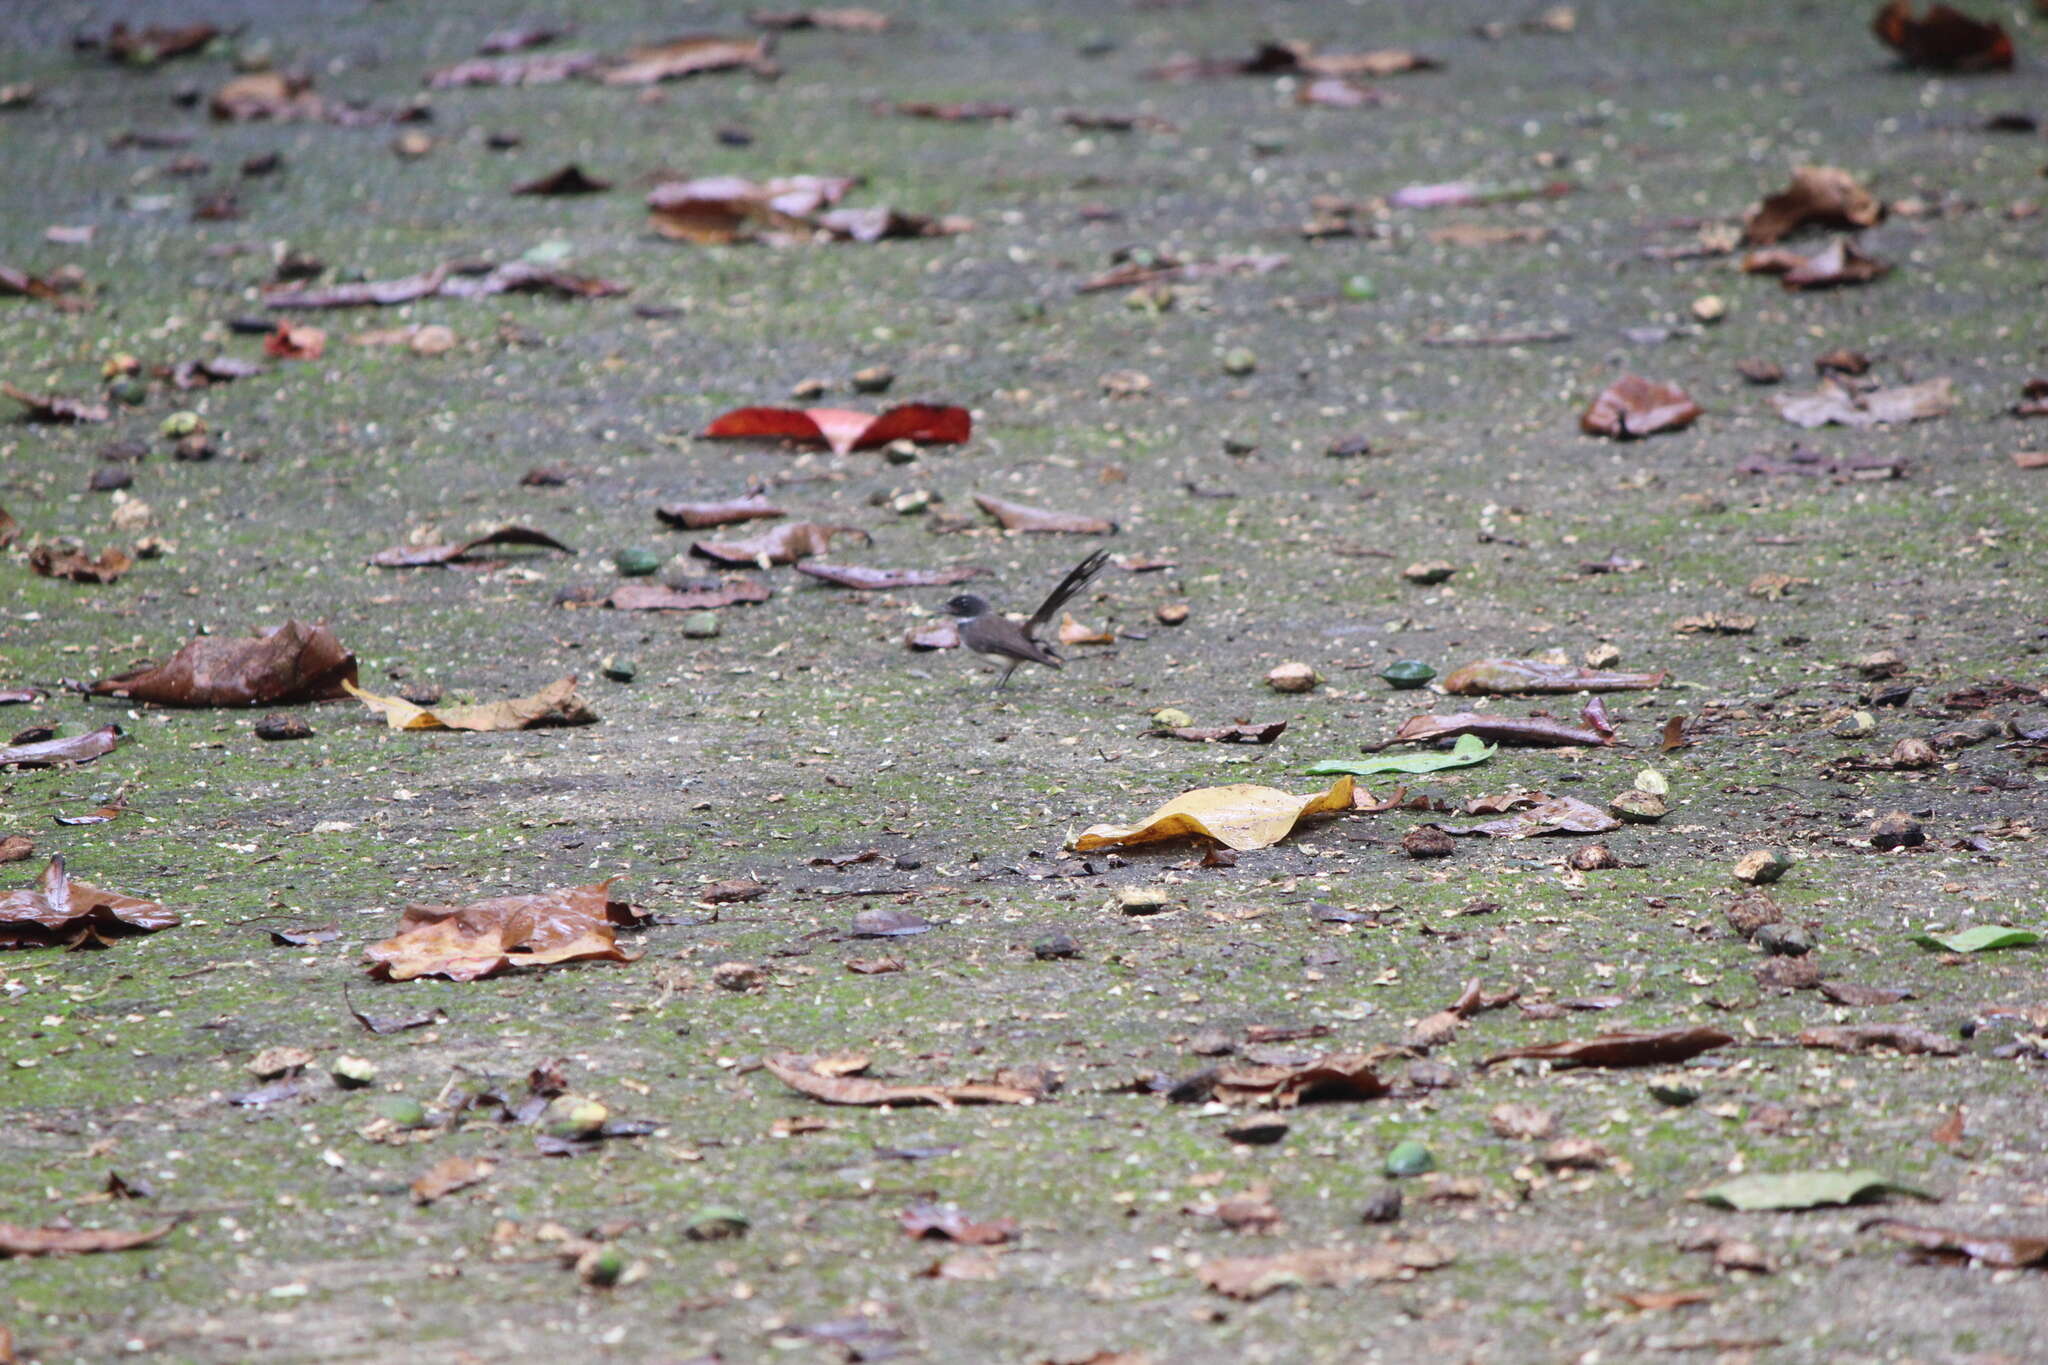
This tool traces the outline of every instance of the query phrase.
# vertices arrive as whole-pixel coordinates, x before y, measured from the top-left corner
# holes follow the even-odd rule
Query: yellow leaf
[[[1304,798],[1273,788],[1246,783],[1194,790],[1173,799],[1136,826],[1096,825],[1084,831],[1071,846],[1080,852],[1118,844],[1136,844],[1190,836],[1205,836],[1239,851],[1268,847],[1286,837],[1301,818],[1313,814],[1350,810],[1353,805],[1353,778],[1343,775],[1325,792]]]
[[[475,731],[521,730],[546,725],[577,725],[595,722],[596,716],[576,692],[576,677],[566,676],[532,696],[479,705],[425,709],[401,698],[372,694],[343,681],[343,687],[385,718],[389,728],[397,730],[448,729]]]

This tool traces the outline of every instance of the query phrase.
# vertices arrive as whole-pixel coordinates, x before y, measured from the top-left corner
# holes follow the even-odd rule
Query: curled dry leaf
[[[653,230],[663,237],[706,245],[728,244],[760,234],[791,234],[807,231],[814,216],[834,205],[859,182],[856,178],[801,175],[756,182],[737,176],[706,177],[661,183],[646,196]]]
[[[474,86],[520,87],[558,83],[596,71],[603,59],[597,53],[588,51],[562,51],[529,55],[488,55],[455,63],[429,72],[424,83],[435,90]]]
[[[925,444],[959,444],[971,439],[972,415],[962,407],[910,403],[894,407],[877,416],[851,410],[756,407],[738,409],[719,416],[699,434],[704,438],[781,438],[803,442],[824,442],[837,454],[883,446],[900,439]]]
[[[1268,847],[1286,837],[1300,820],[1312,815],[1349,811],[1354,802],[1354,782],[1344,775],[1323,792],[1304,798],[1270,787],[1244,783],[1199,789],[1179,795],[1133,826],[1095,825],[1082,832],[1071,845],[1076,851],[1201,836],[1238,851]]]
[[[1882,1048],[1909,1054],[1952,1056],[1961,1052],[1960,1044],[1951,1039],[1918,1027],[1896,1024],[1859,1024],[1809,1027],[1796,1037],[1801,1046],[1847,1052],[1862,1052]]]
[[[1830,378],[1810,393],[1773,396],[1773,404],[1783,419],[1805,429],[1832,424],[1856,428],[1913,422],[1942,416],[1954,408],[1953,385],[1949,378],[1941,377],[1915,384],[1862,391],[1851,389]]]
[[[1709,1050],[1734,1043],[1733,1035],[1708,1027],[1680,1027],[1662,1030],[1614,1032],[1580,1040],[1566,1040],[1517,1048],[1487,1058],[1480,1064],[1484,1069],[1503,1061],[1525,1058],[1551,1061],[1562,1067],[1590,1067],[1617,1068],[1676,1064]]]
[[[109,421],[109,408],[103,403],[67,398],[61,396],[31,394],[10,383],[0,383],[0,392],[23,407],[22,418],[32,422],[87,424]]]
[[[121,741],[124,733],[119,725],[110,724],[81,735],[9,744],[0,748],[0,768],[45,768],[91,761],[113,751]]]
[[[524,545],[556,550],[575,555],[575,550],[544,532],[524,526],[508,525],[458,543],[394,547],[371,555],[366,562],[377,567],[396,568],[442,566],[471,558],[473,551],[486,546]]]
[[[949,586],[981,576],[983,571],[977,568],[958,565],[940,569],[889,569],[866,566],[830,564],[812,561],[796,564],[799,572],[828,583],[861,591],[870,591],[911,587]]]
[[[886,31],[892,25],[888,15],[875,10],[858,7],[826,7],[791,11],[758,11],[748,14],[748,22],[758,27],[773,30],[817,29],[851,33],[877,33]]]
[[[1254,276],[1267,274],[1286,265],[1290,258],[1283,254],[1246,254],[1221,256],[1208,261],[1186,261],[1150,256],[1142,260],[1128,259],[1120,255],[1112,268],[1077,285],[1074,291],[1082,294],[1157,283],[1188,282],[1231,276]]]
[[[985,495],[976,494],[974,500],[981,509],[996,519],[1006,531],[1107,535],[1117,533],[1117,522],[1102,518],[1047,510]]]
[[[1894,269],[1891,265],[1865,254],[1848,238],[1839,238],[1810,257],[1786,248],[1774,247],[1750,252],[1743,258],[1742,267],[1746,273],[1779,275],[1783,287],[1789,290],[1813,290],[1868,283],[1884,277]]]
[[[1292,1065],[1263,1065],[1252,1063],[1233,1063],[1219,1068],[1214,1075],[1211,1094],[1222,1103],[1278,1109],[1293,1108],[1308,1102],[1369,1100],[1388,1093],[1389,1085],[1376,1074],[1373,1059],[1365,1054],[1339,1053]]]
[[[1196,1269],[1197,1277],[1208,1290],[1241,1300],[1255,1300],[1283,1288],[1346,1287],[1363,1282],[1399,1281],[1452,1263],[1452,1252],[1420,1241],[1388,1242],[1377,1248],[1336,1248],[1298,1251],[1269,1256],[1218,1258],[1202,1262]]]
[[[1669,672],[1634,673],[1602,671],[1536,659],[1487,659],[1463,666],[1444,679],[1442,686],[1447,693],[1459,695],[1494,695],[1644,690],[1657,688],[1669,680]]]
[[[1578,745],[1599,747],[1615,744],[1615,734],[1596,698],[1581,714],[1582,726],[1544,716],[1508,717],[1476,712],[1463,712],[1440,715],[1426,713],[1410,717],[1397,731],[1392,743],[1415,742],[1470,735],[1499,744],[1560,747]]]
[[[290,360],[311,360],[320,358],[324,353],[327,333],[323,330],[309,325],[280,322],[274,330],[264,338],[263,353],[274,358]]]
[[[898,1216],[905,1233],[912,1238],[950,1241],[967,1245],[998,1245],[1015,1238],[1018,1224],[1014,1218],[1001,1218],[984,1221],[975,1220],[954,1205],[924,1201],[913,1204]]]
[[[0,1257],[86,1254],[129,1250],[155,1243],[175,1228],[176,1221],[168,1221],[151,1228],[135,1230],[63,1227],[30,1227],[9,1223],[0,1223]]]
[[[1316,51],[1312,43],[1296,40],[1262,42],[1248,57],[1233,59],[1177,57],[1145,73],[1149,79],[1178,81],[1252,75],[1357,76],[1381,77],[1409,72],[1438,69],[1440,62],[1409,49],[1378,49],[1353,53]]]
[[[1012,1085],[977,1082],[933,1085],[899,1085],[855,1075],[834,1074],[818,1065],[820,1058],[782,1052],[765,1058],[763,1065],[772,1075],[800,1093],[827,1104],[869,1107],[889,1105],[926,1104],[947,1108],[962,1104],[1030,1104],[1044,1098],[1044,1093]]]
[[[719,71],[746,68],[766,78],[780,73],[771,56],[772,44],[767,36],[748,38],[707,35],[689,35],[668,41],[629,49],[623,60],[602,73],[602,83],[615,86],[645,85]]]
[[[532,696],[478,705],[423,708],[401,698],[376,695],[344,682],[346,691],[384,718],[390,730],[455,730],[489,732],[594,724],[598,718],[578,692],[574,675],[556,681]]]
[[[1151,735],[1204,743],[1270,744],[1286,730],[1288,721],[1277,721],[1263,724],[1238,724],[1220,727],[1189,726],[1156,728],[1146,733]]]
[[[30,568],[39,576],[62,579],[77,583],[105,584],[114,582],[129,570],[135,562],[126,552],[110,547],[94,558],[78,547],[63,548],[49,543],[38,543],[31,548],[27,557]]]
[[[1520,839],[1555,833],[1596,834],[1619,828],[1621,821],[1590,803],[1567,796],[1549,798],[1530,808],[1498,819],[1468,826],[1438,825],[1444,832],[1453,835],[1478,835],[1509,839]]]
[[[92,683],[90,693],[167,706],[257,706],[340,699],[357,676],[356,660],[323,624],[311,626],[292,620],[251,637],[201,636],[185,644],[171,659],[160,665]]]
[[[464,905],[414,904],[403,910],[397,935],[364,950],[374,978],[398,981],[436,974],[457,981],[472,981],[516,966],[542,966],[577,960],[633,961],[636,957],[616,945],[614,926],[636,926],[642,921],[628,904],[608,898],[614,877],[596,884],[535,894],[494,898]]]
[[[439,1161],[411,1183],[410,1190],[414,1203],[424,1206],[448,1195],[480,1183],[489,1177],[495,1169],[495,1164],[491,1159],[450,1156]]]
[[[230,79],[215,90],[208,103],[209,114],[215,121],[232,122],[320,120],[329,113],[327,103],[312,90],[312,80],[308,76],[272,71],[259,71],[240,74]]]
[[[611,188],[611,182],[590,177],[576,163],[569,163],[546,175],[520,184],[511,191],[514,196],[578,196],[605,192]]]
[[[1848,230],[1872,227],[1884,218],[1885,206],[1847,172],[1832,166],[1803,166],[1796,169],[1788,186],[1751,209],[1744,217],[1743,240],[1756,245],[1770,245],[1808,224]]]
[[[181,918],[157,903],[97,888],[69,877],[63,857],[53,857],[39,876],[34,887],[0,894],[0,948],[32,948],[83,940],[98,941],[122,935],[153,932],[177,926]]]
[[[1890,1219],[1873,1219],[1862,1224],[1859,1230],[1875,1232],[1939,1259],[1974,1262],[2001,1268],[2048,1268],[2048,1236],[1989,1234],[1916,1224]]]
[[[2011,39],[1997,22],[1979,20],[1944,3],[1935,3],[1917,17],[1911,0],[1890,0],[1877,11],[1871,27],[1879,40],[1896,52],[1907,66],[1932,69],[1977,72],[2010,69],[2014,63],[2014,48]]]
[[[751,493],[745,496],[720,502],[677,503],[658,506],[655,514],[663,523],[681,529],[705,529],[757,519],[779,519],[787,514],[760,493]]]
[[[1115,643],[1115,635],[1107,630],[1090,627],[1076,620],[1070,613],[1065,613],[1057,632],[1058,642],[1064,646],[1097,645],[1110,645]]]
[[[455,298],[477,298],[509,293],[534,293],[566,298],[596,298],[618,296],[628,292],[629,287],[596,277],[575,275],[522,261],[457,269],[441,265],[415,275],[387,281],[364,281],[321,286],[307,285],[287,286],[265,292],[264,305],[272,309],[324,309],[399,305],[432,295]]]
[[[743,575],[729,575],[721,582],[679,588],[659,583],[625,582],[612,589],[604,599],[605,605],[617,610],[665,610],[688,611],[713,609],[740,604],[752,605],[768,601],[772,589],[757,579]]]
[[[1580,418],[1580,429],[1588,435],[1602,435],[1624,440],[1686,428],[1702,415],[1703,410],[1679,387],[1626,373],[1598,395]]]
[[[858,536],[865,544],[873,538],[858,527],[830,525],[812,522],[791,522],[776,526],[744,540],[728,541],[699,541],[692,544],[691,554],[725,564],[767,566],[792,564],[802,559],[826,553],[835,537],[846,535]]]
[[[1675,633],[1691,635],[1745,635],[1754,633],[1759,623],[1757,617],[1717,612],[1699,614],[1682,617],[1673,622],[1672,628]]]

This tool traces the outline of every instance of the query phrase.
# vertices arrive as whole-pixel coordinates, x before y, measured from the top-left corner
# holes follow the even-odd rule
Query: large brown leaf
[[[851,410],[756,407],[737,409],[714,419],[700,435],[704,438],[744,438],[777,437],[796,441],[825,443],[837,454],[883,446],[900,439],[923,444],[955,444],[967,441],[972,435],[972,415],[962,407],[910,403],[894,407],[877,416]]]
[[[1590,435],[1603,435],[1622,439],[1637,438],[1690,426],[1704,411],[1684,391],[1674,386],[1626,373],[1596,397],[1580,418],[1581,430]]]
[[[508,731],[592,724],[599,719],[577,691],[577,679],[572,675],[556,681],[532,696],[476,705],[423,708],[404,699],[373,694],[344,682],[347,692],[381,715],[392,730],[460,730],[478,732]]]
[[[900,1085],[838,1072],[814,1057],[790,1053],[768,1055],[762,1064],[772,1075],[800,1093],[827,1104],[868,1107],[928,1104],[948,1108],[961,1104],[1031,1104],[1045,1097],[1044,1092],[1013,1085],[977,1082],[933,1085]]]
[[[974,500],[979,507],[997,520],[1005,530],[1027,532],[1107,535],[1117,533],[1117,523],[1111,520],[1087,515],[1052,511],[989,496],[976,494]]]
[[[47,395],[31,394],[10,383],[0,382],[0,392],[24,407],[23,419],[33,422],[89,424],[109,421],[109,410],[105,403]]]
[[[772,42],[767,36],[747,38],[712,35],[690,35],[657,44],[630,49],[623,60],[603,73],[602,82],[613,86],[646,85],[718,71],[747,68],[762,76],[774,76],[779,70],[771,58]]]
[[[1470,826],[1437,825],[1451,835],[1480,835],[1514,840],[1554,833],[1587,834],[1608,832],[1619,827],[1621,822],[1615,817],[1583,800],[1567,796],[1547,798],[1528,809],[1515,812],[1498,819]]]
[[[489,1177],[495,1169],[495,1162],[488,1158],[450,1156],[442,1159],[413,1181],[410,1188],[414,1202],[421,1205],[430,1204],[447,1195],[480,1183]]]
[[[798,240],[809,235],[814,216],[836,204],[859,181],[853,177],[802,175],[757,182],[736,176],[705,177],[659,184],[646,196],[653,230],[663,237],[705,245],[729,244],[745,239]]]
[[[633,961],[637,957],[616,945],[614,926],[637,926],[642,920],[627,903],[610,900],[608,892],[616,877],[599,883],[537,894],[493,898],[464,905],[413,904],[405,907],[396,936],[365,949],[373,978],[402,981],[425,975],[440,975],[456,981],[472,981],[513,967],[546,965],[579,960]]]
[[[607,606],[620,610],[668,610],[687,611],[713,609],[736,604],[756,604],[768,600],[773,590],[757,579],[740,575],[730,575],[723,582],[682,588],[657,583],[627,582],[616,586],[604,600]]]
[[[721,502],[676,503],[657,506],[656,511],[657,518],[666,524],[682,529],[705,529],[757,519],[779,519],[787,514],[781,509],[773,505],[761,493],[751,493],[742,497]]]
[[[1803,166],[1796,169],[1787,187],[1762,201],[1744,217],[1744,240],[1756,245],[1771,245],[1805,225],[1812,224],[1833,228],[1856,229],[1871,227],[1883,219],[1884,204],[1844,170],[1828,166]]]
[[[1873,1231],[1941,1259],[1975,1262],[2001,1268],[2048,1268],[2048,1236],[2007,1235],[1967,1232],[1954,1229],[1913,1224],[1891,1219],[1873,1219],[1862,1224],[1860,1230]]]
[[[1579,1040],[1567,1040],[1512,1049],[1483,1060],[1482,1069],[1503,1061],[1525,1058],[1554,1061],[1563,1067],[1588,1067],[1617,1068],[1676,1064],[1706,1051],[1733,1043],[1735,1037],[1721,1030],[1704,1027],[1679,1027],[1654,1031],[1621,1031]]]
[[[1373,1059],[1364,1054],[1337,1053],[1292,1066],[1235,1063],[1218,1069],[1212,1090],[1216,1099],[1224,1103],[1277,1109],[1292,1108],[1307,1102],[1343,1100],[1368,1100],[1388,1093],[1389,1084],[1376,1075]]]
[[[51,858],[34,887],[0,894],[0,948],[51,946],[89,936],[97,938],[152,932],[177,926],[180,916],[156,903],[90,886],[69,878],[62,856]]]
[[[1782,286],[1789,290],[1815,290],[1867,283],[1882,278],[1891,272],[1892,265],[1864,254],[1849,238],[1839,238],[1809,257],[1789,248],[1773,247],[1750,252],[1743,258],[1742,267],[1747,274],[1779,274]]]
[[[1954,408],[1952,381],[1945,376],[1914,384],[1863,391],[1852,390],[1830,377],[1809,393],[1776,396],[1771,400],[1784,420],[1808,429],[1833,424],[1857,428],[1911,422],[1942,416]]]
[[[1346,1287],[1360,1283],[1407,1280],[1419,1272],[1437,1269],[1452,1262],[1454,1254],[1423,1241],[1388,1242],[1379,1247],[1314,1249],[1263,1256],[1220,1258],[1203,1261],[1195,1270],[1204,1287],[1234,1299],[1255,1300],[1282,1288]]]
[[[187,643],[165,664],[92,683],[91,693],[168,706],[257,706],[337,699],[346,695],[344,684],[357,680],[356,660],[323,624],[312,626],[293,620],[250,637],[201,636]]]
[[[802,559],[826,553],[835,537],[846,535],[858,536],[864,543],[872,540],[868,532],[856,527],[829,525],[812,522],[791,522],[775,526],[747,539],[732,541],[699,541],[692,544],[691,554],[721,563],[762,567],[792,564]]]
[[[1596,699],[1582,713],[1583,726],[1544,716],[1514,717],[1475,712],[1462,712],[1439,715],[1428,713],[1412,716],[1398,729],[1392,743],[1424,741],[1470,734],[1495,743],[1540,746],[1606,746],[1615,743],[1614,733]]]
[[[1911,0],[1889,0],[1874,16],[1872,28],[1878,39],[1898,53],[1907,66],[1941,70],[1985,71],[2010,69],[2014,63],[2014,45],[1998,23],[1979,20],[1946,4],[1936,3],[1916,18]]]
[[[81,735],[0,746],[0,768],[46,768],[68,763],[85,763],[112,752],[122,740],[124,732],[119,725],[110,724]]]
[[[161,1239],[176,1227],[176,1221],[168,1221],[151,1228],[134,1230],[62,1227],[30,1227],[9,1223],[0,1223],[0,1257],[85,1254],[128,1250],[148,1245]]]
[[[418,546],[399,546],[377,552],[366,561],[373,566],[392,568],[442,566],[470,558],[473,551],[486,546],[509,545],[535,546],[575,554],[575,550],[551,536],[536,529],[515,525],[507,525],[461,542]]]
[[[1796,1039],[1801,1046],[1855,1053],[1884,1048],[1904,1053],[1949,1056],[1960,1054],[1960,1045],[1952,1039],[1923,1028],[1899,1024],[1867,1024],[1815,1026],[1802,1030]]]
[[[1486,659],[1463,666],[1446,677],[1442,685],[1447,693],[1462,695],[1533,694],[1655,689],[1668,681],[1670,674],[1662,670],[1650,673],[1608,672],[1537,659]]]

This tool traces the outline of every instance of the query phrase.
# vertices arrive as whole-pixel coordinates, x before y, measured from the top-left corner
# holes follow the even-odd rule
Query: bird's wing
[[[1110,553],[1104,549],[1093,554],[1074,567],[1058,585],[1051,591],[1024,628],[1027,634],[1034,634],[1051,620],[1067,602],[1084,588],[1110,561]]]

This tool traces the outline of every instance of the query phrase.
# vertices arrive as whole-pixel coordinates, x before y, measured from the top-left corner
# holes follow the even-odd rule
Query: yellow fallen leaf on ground
[[[1300,819],[1308,815],[1349,810],[1353,804],[1353,779],[1346,775],[1321,794],[1303,798],[1274,788],[1251,784],[1238,784],[1193,790],[1174,799],[1134,826],[1096,825],[1084,831],[1071,845],[1078,852],[1114,845],[1144,843],[1189,836],[1205,836],[1237,851],[1265,848],[1286,837]]]
[[[385,718],[389,728],[397,730],[448,729],[474,731],[503,731],[594,723],[598,718],[576,691],[577,679],[572,675],[553,683],[532,696],[479,705],[424,708],[400,698],[368,693],[344,681],[347,691]]]

